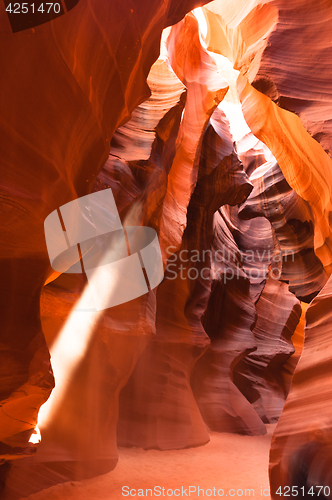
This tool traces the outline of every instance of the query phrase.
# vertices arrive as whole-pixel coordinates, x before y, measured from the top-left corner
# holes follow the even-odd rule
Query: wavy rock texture
[[[172,278],[163,282],[159,287],[157,294],[157,305],[156,320],[157,336],[149,344],[140,358],[128,383],[121,393],[120,400],[120,411],[118,427],[118,444],[129,446],[140,446],[145,448],[176,449],[206,443],[209,439],[206,429],[191,390],[189,381],[191,368],[197,358],[204,350],[208,340],[198,317],[189,322],[184,313],[186,301],[191,292],[185,279],[180,279],[174,282]],[[159,231],[162,212],[167,202],[165,195],[169,173],[173,167],[180,124],[184,103],[180,102],[168,112],[156,127],[156,137],[149,161],[131,162],[130,165],[138,180],[146,178],[146,205],[155,209],[149,223]],[[176,248],[161,246],[165,255],[171,255]],[[168,88],[169,93],[174,92],[174,86],[170,80]],[[173,73],[173,81],[178,85],[179,81]],[[156,178],[159,169],[160,175]],[[168,307],[163,306],[167,302]]]
[[[240,253],[233,238],[222,217],[217,213],[215,217],[216,236],[214,244],[219,251],[226,248],[225,257],[222,262],[214,262],[214,270],[218,278],[213,283],[211,296],[203,320],[203,325],[211,340],[211,344],[206,352],[196,364],[192,379],[193,388],[200,410],[205,421],[211,430],[218,431],[235,432],[254,435],[266,433],[265,427],[254,410],[233,383],[233,369],[237,362],[248,353],[256,349],[256,343],[251,330],[255,320],[256,312],[249,293],[250,282],[241,268]],[[236,259],[228,258],[228,252],[231,248],[231,255]],[[231,278],[234,272],[236,279]]]
[[[238,88],[245,119],[254,134],[267,145],[275,157],[288,183],[304,200],[308,202],[311,208],[315,225],[314,238],[314,246],[316,254],[329,272],[332,261],[329,220],[331,209],[331,184],[332,160],[319,144],[310,135],[303,126],[300,119],[296,115],[278,107],[267,97],[252,87],[241,75],[238,80]]]
[[[253,87],[239,78],[239,92],[245,118],[252,132],[269,147],[277,161],[288,186],[294,190],[284,189],[283,202],[279,199],[282,180],[279,172],[272,182],[278,185],[274,188],[269,180],[270,172],[262,170],[255,183],[255,172],[251,177],[254,187],[251,200],[246,203],[242,213],[250,217],[264,214],[270,220],[280,244],[280,249],[285,248],[285,237],[296,243],[293,247],[295,254],[294,266],[288,267],[283,263],[283,277],[289,281],[291,290],[306,301],[310,301],[322,287],[330,270],[331,260],[330,247],[331,161],[329,157],[331,149],[331,93],[330,38],[331,8],[327,1],[315,3],[303,1],[291,3],[276,0],[272,5],[278,7],[278,21],[261,56],[259,69],[253,58],[253,67],[236,66],[253,82]],[[278,498],[276,491],[279,485],[298,485],[307,488],[316,484],[330,485],[331,481],[328,463],[331,464],[330,441],[330,424],[324,414],[329,412],[329,402],[326,392],[329,385],[325,375],[324,362],[317,361],[321,353],[328,352],[329,346],[321,331],[319,352],[306,356],[306,344],[310,345],[309,332],[323,324],[328,332],[328,320],[322,306],[318,313],[318,306],[322,300],[319,294],[309,307],[303,354],[301,359],[306,358],[307,369],[305,373],[299,366],[299,375],[293,378],[291,393],[277,428],[271,454],[272,498]],[[252,3],[240,7],[226,23],[234,29],[240,25],[246,8],[252,8]],[[312,247],[324,266],[326,275],[312,252]],[[316,396],[309,402],[310,383]],[[294,85],[299,74],[307,76]],[[310,314],[311,306],[316,312],[315,321]],[[273,214],[273,205],[276,209],[277,217]],[[303,198],[296,201],[296,194]],[[294,221],[288,217],[295,214]],[[301,385],[302,395],[297,391]],[[317,65],[313,65],[313,60],[317,60]],[[264,193],[260,203],[260,193]],[[279,108],[272,101],[279,103]]]
[[[250,294],[253,301],[257,301],[264,287],[267,277],[276,273],[279,268],[279,261],[278,250],[271,227],[268,221],[264,217],[248,221],[244,221],[239,218],[238,211],[238,207],[228,209],[227,219],[228,217],[232,226],[231,231],[241,253],[241,259],[244,271],[250,282]]]
[[[223,216],[227,218],[234,238],[240,251],[242,266],[245,273],[250,281],[250,292],[253,302],[257,301],[265,285],[268,276],[280,276],[281,261],[280,254],[280,249],[274,234],[273,229],[263,213],[258,215],[257,219],[243,217],[243,213],[249,202],[247,198],[244,203],[239,206],[222,208]],[[254,172],[261,166],[267,163],[267,158],[272,155],[263,144],[258,141],[250,132],[244,136],[241,140],[236,141],[236,148],[239,159],[243,162],[244,168],[247,174],[255,178]],[[253,190],[248,197],[253,200]]]
[[[152,145],[155,139],[155,129],[160,121],[169,110],[175,106],[178,102],[182,93],[185,91],[185,87],[177,77],[168,67],[165,59],[159,58],[151,68],[147,80],[151,93],[151,97],[142,103],[133,110],[130,120],[124,125],[118,128],[113,136],[111,144],[111,155],[120,158],[126,162],[135,161],[142,161],[150,159]]]
[[[330,160],[323,150],[331,151],[330,114],[331,93],[330,84],[330,28],[331,10],[327,2],[323,0],[314,5],[310,1],[300,0],[291,6],[283,0],[271,2],[238,2],[237,9],[232,9],[229,2],[213,2],[202,9],[208,23],[205,40],[209,49],[228,58],[253,84],[259,90],[288,110],[295,112],[300,116],[301,120],[295,115],[274,106],[268,98],[251,91],[242,89],[244,82],[239,85],[240,99],[250,96],[243,108],[246,120],[254,134],[259,138],[263,138],[264,131],[260,130],[264,121],[266,126],[263,142],[267,144],[278,161],[287,181],[292,188],[311,205],[317,227],[315,231],[315,248],[324,265],[329,267],[330,261],[328,217],[330,210]],[[298,86],[293,85],[297,72],[308,75]],[[312,57],[319,61],[319,67],[312,72]],[[316,140],[321,142],[323,149],[307,134],[305,128]],[[310,41],[312,37],[318,40],[313,50]],[[287,53],[285,64],[279,64],[285,57]],[[310,44],[310,48],[305,48],[304,42]],[[266,133],[271,137],[267,143]],[[318,192],[324,194],[319,200]]]
[[[167,41],[169,59],[173,69],[179,78],[188,89],[187,103],[181,123],[176,146],[176,152],[168,178],[167,190],[165,198],[161,223],[160,237],[163,247],[173,246],[179,248],[186,221],[187,207],[197,179],[199,157],[203,137],[209,118],[228,90],[228,85],[218,74],[216,64],[200,44],[198,27],[198,23],[194,16],[188,16],[173,28]]]
[[[263,52],[265,51],[270,33],[275,30],[278,20],[278,9],[276,6],[277,2],[272,3],[256,0],[251,0],[248,2],[238,1],[236,10],[230,1],[225,2],[217,1],[212,2],[202,9],[206,18],[208,25],[207,34],[205,40],[208,50],[227,57],[233,64],[234,68],[241,71],[241,74],[245,74],[251,81],[256,75],[260,67],[260,63]]]
[[[210,293],[210,281],[207,276],[197,282],[191,276],[192,271],[202,272],[203,266],[198,264],[191,268],[190,264],[182,266],[181,255],[196,251],[201,252],[208,247],[213,235],[212,224],[213,214],[220,204],[220,189],[226,190],[236,183],[235,176],[239,171],[239,178],[245,190],[245,173],[242,181],[239,163],[229,158],[230,172],[222,164],[214,174],[219,183],[215,193],[215,200],[210,199],[211,193],[205,192],[204,187],[213,186],[205,179],[195,187],[199,161],[203,134],[210,115],[227,90],[217,91],[220,79],[214,77],[216,66],[206,52],[201,48],[198,37],[198,24],[194,17],[189,16],[171,31],[167,43],[169,48],[170,62],[181,80],[187,85],[188,92],[182,121],[178,131],[175,154],[171,166],[163,169],[167,172],[167,189],[163,203],[160,228],[160,239],[165,257],[170,256],[176,249],[177,243],[182,241],[186,211],[190,228],[184,236],[179,253],[174,255],[176,262],[175,266],[166,266],[166,280],[160,285],[157,295],[157,315],[156,319],[157,335],[142,355],[126,387],[121,394],[118,433],[119,443],[129,446],[155,447],[162,449],[179,448],[206,443],[209,438],[190,386],[190,375],[196,360],[204,351],[209,340],[202,326],[200,319]],[[200,218],[201,224],[190,224],[196,217]],[[196,205],[191,194],[198,191]],[[206,80],[210,80],[211,89],[205,86]],[[211,205],[206,215],[206,205]],[[202,177],[207,173],[203,167]],[[229,180],[223,187],[223,180]],[[183,277],[183,270],[189,274]],[[209,166],[210,171],[217,165]]]
[[[250,177],[254,189],[249,198],[241,207],[239,213],[240,217],[248,219],[264,216],[270,221],[281,253],[281,279],[288,282],[290,291],[303,301],[308,302],[321,290],[327,279],[327,275],[320,261],[314,253],[314,241],[313,216],[308,204],[290,188],[276,162],[270,163],[266,162],[255,170]]]
[[[331,151],[331,106],[332,86],[330,77],[332,68],[331,57],[331,34],[330,29],[332,16],[330,3],[322,0],[313,3],[308,0],[297,0],[291,3],[281,0],[271,4],[278,7],[278,23],[269,37],[267,46],[260,61],[260,67],[256,79],[265,89],[269,81],[273,84],[280,106],[297,114],[305,128],[322,146],[324,150]],[[295,86],[294,80],[299,74],[303,76]]]
[[[282,376],[286,394],[288,395],[293,375],[297,364],[299,360],[302,353],[304,340],[305,315],[308,304],[301,302],[302,313],[301,314],[300,320],[292,336],[292,343],[294,347],[294,352],[284,365],[282,369]]]
[[[285,0],[263,1],[253,0],[248,2],[238,1],[235,8],[231,1],[214,1],[202,8],[208,21],[206,40],[209,49],[227,57],[257,88],[279,103],[281,107],[293,112],[299,116],[305,128],[327,151],[331,151],[331,54],[330,35],[331,11],[329,3],[323,0],[313,3],[309,0],[297,0],[291,4]],[[306,76],[294,86],[299,74]],[[313,70],[313,60],[315,65]]]
[[[152,340],[137,364],[129,382],[122,392],[120,400],[120,415],[118,429],[119,443],[128,446],[156,447],[162,449],[177,448],[206,443],[208,435],[190,389],[190,376],[197,358],[203,354],[209,341],[201,322],[201,317],[206,308],[211,292],[211,251],[215,230],[213,222],[215,210],[225,203],[235,204],[245,200],[252,188],[233,149],[233,142],[224,116],[226,134],[220,137],[211,125],[207,128],[203,141],[198,172],[198,179],[187,212],[187,226],[184,233],[180,250],[168,259],[165,281],[158,288],[157,299],[156,338]],[[219,413],[227,412],[225,406],[232,407],[231,399],[237,399],[237,410],[228,417],[227,429],[237,430],[236,418],[241,421],[246,409],[254,415],[255,425],[266,431],[257,416],[240,393],[232,386],[232,396],[226,387],[220,395]],[[249,326],[243,336],[241,348],[234,337],[233,346],[225,347],[219,354],[220,360],[225,359],[228,367],[222,368],[219,377],[227,387],[232,385],[228,373],[230,365],[242,351],[247,352],[247,342],[251,348],[251,334]],[[248,314],[249,324],[253,322],[254,308],[248,296],[247,309],[253,309]],[[202,409],[199,398],[198,404],[205,422],[209,423]],[[240,298],[229,297],[229,302],[235,301],[240,302]],[[250,426],[243,425],[246,432]],[[223,308],[229,307],[226,301]],[[206,398],[212,398],[209,392]],[[222,428],[219,422],[218,431]],[[228,336],[233,336],[230,330]]]
[[[238,387],[255,409],[262,420],[266,423],[277,422],[284,405],[286,393],[282,377],[282,367],[294,351],[291,337],[300,319],[302,311],[300,303],[288,289],[286,284],[274,279],[270,276],[267,280],[263,291],[256,305],[257,317],[253,332],[257,345],[257,350],[251,353],[238,363],[235,369],[234,381]]]
[[[330,405],[331,397],[328,366],[330,362],[331,351],[329,339],[329,325],[331,313],[332,282],[331,277],[326,285],[308,307],[306,315],[305,340],[303,352],[295,370],[289,395],[275,432],[271,447],[270,464],[271,491],[275,492],[278,486],[289,485],[294,485],[298,474],[298,461],[294,460],[299,451],[302,458],[304,467],[311,470],[311,478],[303,477],[309,488],[315,476],[323,481],[321,485],[331,485],[330,473],[324,463],[324,450],[331,444]],[[313,457],[318,450],[320,459],[313,463]],[[310,450],[310,446],[318,447],[313,454]],[[278,498],[274,493],[273,497]]]

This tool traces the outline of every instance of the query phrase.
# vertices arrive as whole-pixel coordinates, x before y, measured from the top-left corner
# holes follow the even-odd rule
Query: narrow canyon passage
[[[141,497],[230,497],[332,499],[332,0],[62,0],[48,4],[3,1],[0,9],[0,500],[113,499]]]

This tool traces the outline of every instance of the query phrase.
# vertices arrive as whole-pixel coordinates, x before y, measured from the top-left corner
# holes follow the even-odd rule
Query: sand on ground
[[[29,496],[29,500],[117,500],[147,498],[166,500],[180,498],[203,499],[212,498],[245,498],[270,499],[268,473],[269,450],[272,435],[275,425],[268,425],[266,436],[244,436],[235,434],[211,432],[211,442],[201,447],[179,450],[164,451],[120,448],[118,465],[112,472],[92,479],[79,482],[67,482]]]

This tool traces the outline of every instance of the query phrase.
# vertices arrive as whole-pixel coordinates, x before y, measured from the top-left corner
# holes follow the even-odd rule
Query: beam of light
[[[239,141],[244,137],[251,133],[251,131],[244,118],[241,104],[239,100],[236,84],[236,82],[240,71],[233,69],[233,63],[226,57],[216,53],[209,51],[209,55],[213,58],[221,75],[227,82],[229,86],[229,89],[225,97],[218,106],[225,114],[230,124],[230,130],[235,142]]]
[[[159,59],[161,59],[167,61],[168,57],[167,44],[167,40],[169,36],[171,31],[171,27],[168,27],[163,30],[161,39],[160,48],[160,52]]]
[[[230,130],[234,140],[237,144],[238,149],[243,152],[252,148],[261,150],[263,149],[266,160],[271,162],[276,161],[272,154],[265,145],[254,136],[251,131],[244,118],[241,104],[239,100],[236,83],[240,71],[234,69],[233,64],[228,58],[220,54],[211,51],[207,51],[215,62],[218,68],[218,72],[229,85],[229,89],[225,97],[218,106],[225,114],[230,124]],[[251,0],[248,2],[242,1],[241,12],[241,19],[238,15],[233,21],[234,25],[233,27],[231,20],[234,16],[231,0],[226,0],[223,2],[213,2],[209,4],[207,8],[227,20],[228,27],[235,28],[239,23],[253,8],[258,3],[257,0]],[[206,40],[209,28],[208,20],[204,14],[204,9],[198,7],[192,11],[196,18],[199,26],[200,40],[203,47],[207,50]],[[228,15],[232,16],[228,19]]]
[[[29,440],[29,443],[36,444],[40,443],[41,439],[41,435],[40,430],[38,426],[39,425],[37,425],[34,430]]]
[[[81,361],[86,355],[98,321],[103,311],[97,311],[94,305],[94,299],[92,293],[92,286],[100,273],[101,268],[97,268],[97,271],[89,279],[90,284],[85,287],[81,296],[70,313],[62,329],[50,350],[51,360],[55,381],[55,386],[49,398],[39,410],[37,426],[30,439],[33,443],[40,435],[40,430],[47,427],[53,415],[61,405],[67,388],[71,381],[76,369]],[[128,213],[123,225],[139,225],[142,214],[142,203],[136,203]],[[118,282],[116,275],[111,279],[107,279],[107,288],[103,291],[106,297],[110,297],[116,293]],[[118,251],[115,245],[104,254],[110,262],[117,259]]]
[[[246,122],[243,115],[242,109],[240,104],[233,103],[226,101],[221,103],[220,107],[224,112],[229,121],[231,134],[232,134],[234,141],[238,141],[251,132],[251,131]]]
[[[220,54],[208,51],[209,54],[215,62],[218,68],[218,72],[227,82],[229,86],[229,89],[225,97],[219,105],[218,107],[223,110],[229,120],[231,132],[235,141],[242,139],[246,135],[250,132],[250,129],[246,123],[243,114],[236,87],[236,81],[240,72],[234,69],[233,64],[228,58]],[[208,23],[202,8],[200,7],[192,11],[198,22],[201,42],[203,47],[206,48],[205,42],[208,32]]]
[[[72,310],[64,326],[59,334],[50,351],[51,355],[51,360],[55,381],[55,386],[49,398],[41,407],[39,411],[37,428],[44,429],[52,417],[52,415],[62,403],[62,398],[65,393],[67,388],[78,365],[85,355],[94,332],[94,328],[100,316],[101,311],[91,311],[91,305],[93,301],[91,294],[90,287],[86,286],[80,298]],[[116,284],[112,283],[109,288],[113,289]],[[82,310],[86,307],[86,311]]]
[[[241,104],[238,95],[236,83],[240,71],[234,69],[231,61],[226,57],[208,50],[210,56],[213,58],[218,68],[218,71],[227,82],[229,86],[229,89],[225,97],[218,106],[225,114],[229,122],[230,130],[237,147],[237,152],[239,155],[244,154],[251,149],[254,149],[262,151],[267,162],[275,163],[276,160],[267,146],[253,135],[245,120],[243,113]],[[213,114],[211,120],[213,123]]]
[[[245,136],[250,133],[250,129],[245,121],[243,114],[236,87],[236,81],[240,71],[234,69],[233,64],[228,58],[220,54],[208,51],[209,54],[215,62],[218,68],[218,72],[227,82],[229,86],[229,89],[225,97],[218,107],[223,110],[229,120],[231,133],[235,141],[241,140]],[[207,20],[201,7],[192,10],[198,22],[201,41],[203,47],[206,48],[204,41],[206,39],[209,29]]]
[[[208,25],[205,16],[201,7],[198,7],[192,11],[198,22],[199,27],[200,39],[202,45],[205,49],[207,47],[205,42],[207,37],[208,31]]]

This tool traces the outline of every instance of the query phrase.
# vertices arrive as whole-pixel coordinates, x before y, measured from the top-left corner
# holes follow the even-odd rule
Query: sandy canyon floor
[[[224,433],[211,433],[211,440],[205,446],[183,450],[164,451],[120,448],[119,461],[115,470],[108,474],[93,479],[80,482],[68,482],[29,496],[29,500],[118,500],[140,498],[194,498],[220,498],[224,497],[235,498],[270,498],[268,490],[268,463],[270,442],[275,425],[269,425],[267,435],[255,437]]]

